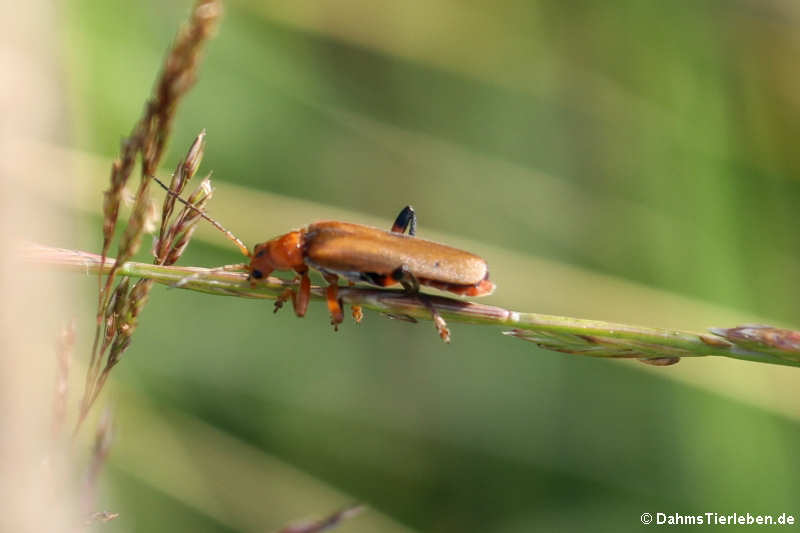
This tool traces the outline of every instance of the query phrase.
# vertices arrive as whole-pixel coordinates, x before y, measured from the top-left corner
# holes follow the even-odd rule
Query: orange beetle
[[[490,281],[487,263],[477,255],[438,243],[416,238],[416,216],[412,206],[406,206],[397,217],[390,231],[357,224],[335,221],[318,222],[256,245],[252,254],[239,239],[203,212],[182,199],[156,179],[159,184],[184,204],[190,206],[233,240],[244,254],[251,258],[247,271],[251,280],[263,279],[276,270],[294,270],[299,276],[299,290],[291,287],[278,297],[275,306],[276,312],[291,297],[295,313],[301,317],[305,315],[310,297],[309,268],[321,272],[328,285],[326,295],[332,323],[336,329],[343,320],[342,304],[338,296],[338,278],[343,277],[351,284],[362,282],[381,287],[401,284],[409,293],[418,294],[421,284],[465,296],[481,296],[491,294],[496,286]],[[422,301],[432,311],[442,339],[449,340],[449,334],[441,318],[427,299]],[[360,307],[353,305],[353,316],[359,322],[361,315]]]
[[[338,277],[343,277],[352,283],[363,282],[381,287],[400,284],[409,292],[418,293],[420,285],[430,286],[460,295],[479,296],[491,294],[496,286],[489,280],[488,265],[479,256],[444,245],[414,237],[416,218],[412,208],[408,205],[400,212],[390,232],[367,226],[335,221],[318,222],[255,246],[248,268],[251,278],[262,279],[275,270],[295,270],[300,276],[300,291],[289,290],[278,302],[278,307],[291,296],[296,314],[304,316],[310,295],[309,267],[320,271],[328,283],[327,302],[334,327],[343,321],[341,304],[338,299]]]

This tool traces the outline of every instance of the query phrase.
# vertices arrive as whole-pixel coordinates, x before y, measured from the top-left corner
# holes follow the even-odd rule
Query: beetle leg
[[[431,313],[434,324],[441,339],[446,343],[450,343],[450,332],[446,322],[425,294],[419,294],[420,299],[424,305],[428,308]]]
[[[326,294],[327,298],[327,303],[331,317],[331,323],[334,327],[335,331],[338,331],[338,325],[343,322],[343,314],[341,301],[338,297],[338,276],[334,274],[324,274],[324,279],[329,283]]]
[[[296,292],[294,288],[288,287],[277,297],[274,306],[274,313],[277,313],[283,306],[285,302],[294,297],[295,292]]]
[[[404,234],[407,228],[409,236],[414,236],[416,232],[416,214],[411,206],[406,206],[398,215],[390,231],[392,232]]]
[[[416,277],[411,272],[406,265],[402,265],[393,272],[391,277],[402,285],[406,292],[410,294],[418,294],[420,290],[420,284]]]
[[[438,311],[433,305],[428,296],[419,292],[420,286],[419,282],[416,278],[404,264],[393,272],[392,277],[402,284],[407,293],[415,295],[431,313],[434,324],[441,339],[446,343],[450,343],[450,332],[445,321]]]
[[[298,291],[294,293],[293,303],[294,311],[298,317],[303,317],[306,312],[310,298],[310,280],[307,267],[306,269],[298,272],[300,276],[300,286]]]
[[[299,280],[300,284],[299,291],[293,287],[287,287],[276,299],[274,310],[276,314],[291,297],[295,314],[301,318],[305,315],[310,297],[310,280],[306,270],[298,272],[298,276],[295,277],[294,282]]]
[[[360,323],[363,319],[363,312],[361,306],[355,304],[351,304],[351,310],[353,319],[356,323]],[[348,286],[352,287],[356,284],[351,281],[348,281]]]

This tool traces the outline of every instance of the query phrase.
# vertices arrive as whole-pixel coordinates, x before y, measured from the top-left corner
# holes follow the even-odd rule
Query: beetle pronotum
[[[290,298],[295,312],[300,318],[305,315],[310,297],[309,268],[319,271],[328,283],[326,298],[332,324],[336,330],[343,320],[342,303],[338,296],[338,278],[343,277],[351,284],[361,282],[380,287],[400,284],[408,293],[418,296],[433,314],[435,324],[443,340],[449,343],[449,332],[443,320],[426,296],[419,292],[421,284],[464,296],[481,296],[491,294],[496,286],[490,281],[487,262],[477,255],[438,243],[416,238],[416,215],[411,206],[406,206],[398,215],[390,231],[357,224],[335,221],[317,222],[256,245],[251,254],[243,242],[204,212],[183,199],[159,180],[154,178],[167,192],[202,216],[233,241],[250,260],[250,264],[244,266],[252,283],[265,278],[275,270],[294,270],[299,278],[299,288],[289,287],[276,299],[275,312]],[[353,317],[359,322],[362,315],[359,306],[353,305]]]

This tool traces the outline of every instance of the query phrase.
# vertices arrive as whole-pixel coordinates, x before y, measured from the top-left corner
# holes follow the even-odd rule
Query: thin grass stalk
[[[550,350],[597,357],[642,359],[659,365],[683,357],[720,356],[743,360],[800,367],[800,332],[766,326],[750,325],[699,332],[657,328],[523,312],[440,296],[430,296],[429,300],[447,321],[458,323],[476,324],[504,327],[506,335],[531,342]],[[207,268],[166,266],[127,261],[119,266],[120,274],[134,278],[146,278],[168,286],[184,281],[180,288],[215,295],[274,300],[294,283],[271,276],[254,287],[247,279],[246,273]],[[430,311],[420,299],[403,291],[354,287],[340,287],[340,295],[344,303],[361,306],[393,317],[400,317],[411,321],[431,320]],[[87,273],[96,273],[110,269],[109,265],[101,263],[101,256],[86,252],[32,245],[24,252],[29,260],[35,263]],[[324,287],[312,286],[312,299],[325,301]]]

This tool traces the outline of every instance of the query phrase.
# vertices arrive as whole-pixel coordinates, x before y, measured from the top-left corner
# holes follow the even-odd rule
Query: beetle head
[[[302,247],[303,237],[302,231],[294,231],[255,246],[249,267],[250,275],[257,280],[265,277],[275,270],[289,270],[304,266],[304,260]]]

